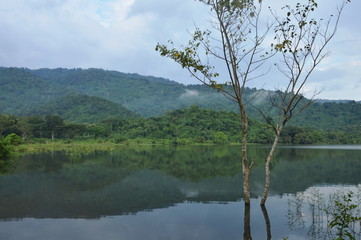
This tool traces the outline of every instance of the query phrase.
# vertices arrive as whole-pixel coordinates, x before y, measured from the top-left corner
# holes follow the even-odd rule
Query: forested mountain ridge
[[[223,144],[230,143],[239,143],[242,138],[241,124],[237,113],[226,111],[216,111],[209,109],[203,109],[197,106],[192,106],[188,108],[170,111],[161,116],[148,118],[121,119],[117,118],[108,119],[96,124],[89,124],[66,122],[60,117],[55,115],[48,115],[44,117],[26,116],[28,117],[0,115],[0,138],[8,135],[14,133],[26,139],[42,138],[73,139],[79,140],[96,139],[105,139],[118,143],[130,141],[143,141],[154,144],[160,143],[165,144],[210,143]],[[352,131],[324,130],[321,131],[308,128],[294,127],[288,126],[284,130],[280,138],[280,143],[289,144],[361,144],[361,138],[360,131],[361,126],[353,128]],[[249,143],[270,144],[273,140],[273,131],[269,125],[250,119],[249,124]]]
[[[132,117],[136,115],[125,110],[124,107],[143,117],[153,117],[160,116],[171,110],[186,108],[192,105],[197,105],[204,108],[237,112],[237,106],[218,92],[204,85],[184,85],[167,79],[96,69],[41,69],[33,70],[22,68],[0,68],[0,114],[35,115],[59,114],[63,119],[76,122],[83,122],[87,119],[88,123],[97,122],[109,118],[127,118]],[[326,99],[320,102],[316,102],[296,118],[289,122],[289,126],[304,126],[316,129],[340,129],[345,130],[358,128],[361,122],[361,103],[353,101],[347,101],[331,102]],[[267,107],[267,99],[266,95],[273,92],[262,90],[246,89],[245,94],[247,99],[255,96],[254,100],[258,106]],[[256,110],[249,108],[250,118],[260,119]]]
[[[158,116],[163,114],[168,111],[187,107],[194,104],[207,108],[211,108],[219,110],[224,109],[224,105],[229,105],[227,110],[236,110],[236,106],[219,94],[214,90],[202,85],[198,85],[186,86],[176,82],[166,79],[147,76],[143,76],[136,74],[129,74],[99,69],[73,69],[68,71],[65,69],[40,69],[31,71],[38,76],[43,78],[45,82],[57,89],[74,91],[81,94],[100,97],[116,103],[121,104],[133,111],[145,117]]]
[[[27,106],[21,104],[23,97],[17,98],[20,92],[24,92],[30,96],[34,95],[34,101],[29,97],[27,101],[29,105],[39,107],[41,103],[47,103],[58,100],[59,96],[65,96],[71,94],[79,94],[99,97],[120,104],[144,117],[157,116],[161,115],[170,110],[174,110],[187,107],[195,104],[205,108],[210,108],[218,110],[225,110],[236,111],[237,109],[235,105],[214,90],[202,85],[196,85],[186,86],[166,79],[153,77],[147,77],[136,74],[128,74],[112,71],[107,71],[100,69],[44,69],[32,70],[21,68],[0,68],[0,75],[5,83],[10,78],[14,79],[10,82],[17,93],[12,95],[5,89],[0,89],[0,93],[2,97],[0,104],[6,105],[8,108],[0,108],[0,113],[11,114],[20,114],[26,110],[29,110]],[[21,81],[26,81],[31,82],[33,78],[41,81],[45,89],[51,94],[43,94],[42,89],[34,89],[38,91],[28,91],[32,89],[22,87]],[[14,77],[10,77],[6,72],[12,71]],[[42,97],[39,101],[36,96],[49,96],[46,98]],[[18,105],[13,104],[20,101]]]
[[[56,98],[62,95],[67,94],[63,91],[58,89],[53,89],[39,77],[31,73],[15,68],[0,68],[0,113],[11,114],[21,114],[24,110],[29,108],[35,105],[38,105]]]
[[[322,129],[326,130],[331,129],[350,130],[350,128],[357,127],[361,128],[361,103],[354,101],[350,101],[346,102],[334,102],[314,103],[307,109],[298,116],[290,121],[290,125],[293,125],[305,127],[310,127],[316,129]]]
[[[23,115],[31,116],[32,115],[42,116],[49,115],[57,115],[61,116],[68,121],[79,123],[97,123],[109,118],[126,119],[140,117],[137,114],[127,109],[121,105],[107,100],[102,98],[91,96],[76,94],[72,94],[58,99],[52,102],[43,104],[40,108],[30,108],[30,110],[23,113]]]

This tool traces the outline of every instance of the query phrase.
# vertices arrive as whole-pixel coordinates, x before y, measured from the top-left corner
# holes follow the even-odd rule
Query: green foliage
[[[0,136],[6,137],[12,131],[25,139],[42,138],[67,139],[90,139],[105,138],[112,139],[117,143],[124,143],[128,140],[137,139],[147,139],[154,143],[171,144],[173,142],[179,144],[184,144],[192,142],[197,143],[210,143],[223,144],[231,142],[233,143],[241,141],[241,128],[238,114],[226,111],[216,111],[209,109],[203,109],[197,106],[192,106],[188,108],[171,111],[159,117],[124,119],[114,118],[108,119],[96,124],[83,124],[67,122],[63,120],[60,116],[49,115],[44,118],[38,117],[23,117],[0,115],[1,132]],[[358,133],[361,128],[356,126],[345,131],[338,130],[322,131],[301,127],[291,127],[285,128],[280,138],[280,143],[287,144],[361,144],[361,137]],[[270,144],[273,140],[273,130],[269,125],[253,120],[249,120],[249,143]]]
[[[0,141],[0,161],[2,161],[7,160],[10,155],[11,151],[9,144],[7,144],[3,141]]]
[[[59,89],[53,89],[41,78],[29,72],[24,69],[14,68],[0,68],[0,113],[7,114],[15,114],[19,115],[25,110],[31,108],[35,105],[40,105],[45,102],[52,98],[55,98],[60,96],[65,93]]]
[[[5,140],[4,138],[3,143],[7,144],[8,145],[17,146],[21,144],[22,142],[22,138],[19,136],[13,133],[5,137]]]
[[[186,108],[192,105],[197,105],[204,108],[237,112],[237,106],[213,89],[203,85],[192,85],[186,86],[162,78],[148,77],[98,69],[44,69],[34,70],[15,68],[0,68],[0,114],[30,115],[35,117],[27,122],[35,128],[33,132],[20,127],[19,118],[9,115],[0,115],[0,134],[5,135],[15,133],[24,137],[28,135],[35,135],[39,137],[45,137],[46,133],[40,131],[43,119],[33,116],[59,115],[66,121],[78,123],[98,123],[109,118],[131,118],[135,116],[134,112],[144,117],[151,117],[160,116],[171,110]],[[334,131],[334,141],[356,143],[356,132],[360,129],[361,115],[361,103],[353,101],[347,102],[316,102],[298,116],[289,122],[289,126],[302,127],[308,127],[314,130],[321,130]],[[269,91],[245,88],[244,97],[247,101],[253,99],[253,103],[266,111],[270,107],[266,97],[275,92]],[[258,120],[263,119],[254,108],[248,108],[249,117]],[[337,131],[348,133],[346,137]]]
[[[138,116],[138,115],[119,104],[106,100],[102,98],[76,94],[71,95],[58,99],[53,102],[45,104],[39,109],[36,108],[28,111],[25,115],[33,115],[44,116],[49,114],[62,116],[63,119],[68,121],[80,123],[98,123],[105,119],[110,118],[133,118]]]
[[[226,134],[222,132],[216,132],[214,136],[214,143],[220,144],[224,144],[228,143],[228,138]]]
[[[0,141],[0,172],[2,173],[6,172],[10,169],[11,169],[13,165],[13,160],[12,162],[11,156],[14,151],[14,147],[20,145],[22,141],[21,137],[20,137],[15,134],[8,134],[10,135],[6,136],[4,140]]]
[[[336,229],[337,233],[335,234],[339,237],[335,240],[346,240],[346,236],[349,240],[355,240],[351,226],[354,223],[361,221],[361,217],[358,217],[354,215],[354,211],[357,207],[357,205],[353,204],[352,201],[353,192],[349,192],[345,195],[344,195],[342,200],[340,201],[335,200],[335,208],[332,212],[327,212],[333,216],[333,220],[329,223],[329,227],[333,229]]]

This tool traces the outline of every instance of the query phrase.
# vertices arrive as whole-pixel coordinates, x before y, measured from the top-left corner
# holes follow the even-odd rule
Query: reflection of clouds
[[[181,192],[186,196],[184,197],[190,198],[194,198],[199,196],[199,190],[197,189],[194,190],[190,189],[181,189]]]
[[[355,186],[316,186],[310,187],[304,191],[296,194],[288,200],[288,212],[289,226],[291,230],[304,229],[302,228],[308,229],[308,235],[312,237],[312,239],[334,239],[335,233],[334,231],[330,229],[329,224],[333,219],[331,213],[336,211],[335,210],[336,201],[343,202],[343,196],[347,195],[351,190],[354,194],[352,203],[358,205],[354,212],[349,213],[360,217],[361,211],[361,184]],[[350,227],[357,233],[361,233],[360,226],[351,225]]]

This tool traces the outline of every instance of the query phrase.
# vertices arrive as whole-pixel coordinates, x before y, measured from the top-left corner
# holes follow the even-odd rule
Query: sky
[[[201,28],[208,27],[210,18],[209,11],[204,5],[194,0],[10,0],[0,0],[0,66],[9,67],[24,67],[33,69],[42,68],[102,68],[108,70],[115,70],[127,73],[135,73],[165,78],[185,84],[198,84],[197,80],[190,77],[189,73],[171,60],[160,56],[154,49],[157,43],[166,43],[171,40],[178,45],[186,44],[190,37],[189,32],[193,31],[195,25]],[[320,92],[316,97],[322,99],[344,99],[361,100],[361,26],[359,19],[359,15],[361,8],[361,1],[354,0],[344,10],[337,34],[328,47],[331,55],[318,67],[305,87],[304,95],[309,96],[316,91]],[[280,87],[278,81],[281,75],[272,70],[266,79],[255,80],[248,86],[253,87],[271,89]],[[333,12],[342,0],[319,0],[320,7],[320,15]],[[265,0],[265,4],[272,5],[276,9],[280,7],[283,0],[277,1],[278,6],[274,6],[275,1]]]

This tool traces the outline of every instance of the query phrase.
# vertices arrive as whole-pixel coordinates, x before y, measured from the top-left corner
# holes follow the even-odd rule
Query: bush
[[[21,137],[20,137],[15,134],[10,134],[2,141],[0,141],[0,172],[7,172],[13,165],[13,161],[11,161],[10,157],[13,151],[14,151],[14,147],[20,144],[21,144],[22,140]]]
[[[22,138],[19,136],[13,133],[11,134],[9,134],[3,141],[4,143],[9,145],[16,146],[20,145],[22,142]]]
[[[6,145],[5,141],[1,141],[0,144],[0,160],[4,160],[8,159],[9,155],[10,157],[11,152],[11,148],[7,143]]]
[[[218,133],[215,133],[214,137],[213,142],[217,144],[224,144],[228,143],[228,137],[225,133],[221,132],[216,132]]]

